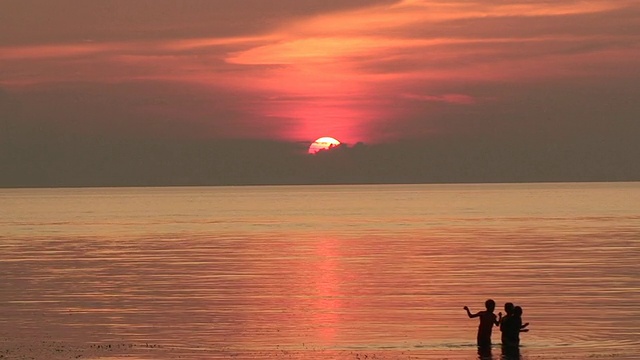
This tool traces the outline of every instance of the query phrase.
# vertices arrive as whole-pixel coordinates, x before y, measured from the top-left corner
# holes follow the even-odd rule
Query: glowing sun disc
[[[314,141],[310,146],[308,150],[309,155],[310,154],[314,154],[322,150],[325,150],[330,149],[337,146],[341,144],[339,141],[334,138],[330,137],[321,137]]]

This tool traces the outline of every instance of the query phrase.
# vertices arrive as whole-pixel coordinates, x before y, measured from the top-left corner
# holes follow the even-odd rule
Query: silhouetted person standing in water
[[[514,307],[511,303],[504,304],[504,309],[508,314],[500,320],[500,331],[502,331],[502,358],[505,360],[520,360],[520,333],[530,331],[526,328],[530,323],[522,324],[522,309],[519,305]]]
[[[509,325],[509,323],[513,315],[514,308],[514,304],[510,302],[504,304],[505,315],[503,318],[499,312],[499,319],[501,335],[501,342],[503,345],[507,343],[508,332],[506,329]]]
[[[510,306],[510,310],[508,312],[507,310],[508,303],[504,305],[507,312],[507,316],[501,320],[502,342],[502,358],[505,360],[520,360],[519,343],[520,342],[519,335],[520,332],[527,332],[530,330],[526,329],[528,323],[523,325],[521,317],[522,313],[522,308],[518,306],[514,307],[512,303]]]
[[[512,313],[504,318],[501,323],[502,338],[502,342],[503,346],[512,347],[519,347],[520,341],[519,336],[520,332],[528,332],[529,330],[525,328],[530,324],[527,323],[523,325],[521,316],[522,316],[523,311],[520,306],[516,306],[512,308]],[[505,303],[505,311],[507,306]]]
[[[482,311],[472,314],[467,306],[464,306],[464,310],[466,310],[468,317],[471,318],[479,317],[480,319],[477,336],[477,344],[479,348],[491,348],[491,340],[492,328],[495,324],[498,327],[499,323],[495,314],[494,315],[495,303],[492,299],[488,299],[485,303],[486,310]]]

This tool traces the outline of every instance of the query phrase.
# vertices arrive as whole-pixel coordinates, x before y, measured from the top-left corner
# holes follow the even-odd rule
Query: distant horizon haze
[[[507,146],[498,142],[467,142],[456,145],[443,141],[420,141],[386,144],[342,144],[338,147],[315,154],[307,154],[308,144],[253,140],[175,141],[161,140],[141,142],[117,140],[82,140],[44,141],[31,147],[4,148],[0,154],[0,187],[65,187],[254,185],[372,184],[447,183],[591,182],[626,181],[640,181],[640,164],[621,149],[625,144],[612,144],[607,154],[587,146],[579,150],[563,144],[553,144],[554,152],[540,152],[531,144],[524,142]]]

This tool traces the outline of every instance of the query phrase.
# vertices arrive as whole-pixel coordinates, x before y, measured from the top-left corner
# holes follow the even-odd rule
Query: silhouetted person
[[[519,306],[515,306],[513,309],[511,314],[506,316],[501,320],[502,341],[503,347],[510,348],[519,347],[520,341],[520,332],[528,332],[529,330],[525,328],[530,324],[522,324],[522,317],[523,309]],[[505,309],[506,311],[506,304]]]
[[[487,299],[485,303],[486,310],[482,311],[472,314],[467,306],[464,306],[464,310],[466,310],[468,317],[471,318],[479,317],[480,319],[477,336],[477,344],[479,348],[491,348],[491,340],[492,328],[495,324],[498,327],[499,323],[495,314],[494,315],[495,303],[492,299]]]
[[[508,302],[504,304],[505,315],[506,316],[502,317],[502,313],[499,313],[499,320],[501,335],[501,343],[505,345],[506,339],[506,332],[505,327],[508,325],[511,318],[513,316],[514,304],[510,302]]]

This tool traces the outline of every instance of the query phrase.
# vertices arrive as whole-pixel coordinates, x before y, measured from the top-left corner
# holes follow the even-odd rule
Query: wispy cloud
[[[46,35],[39,43],[32,33],[23,32],[24,44],[0,44],[0,85],[8,88],[18,86],[43,86],[54,83],[119,83],[142,81],[210,87],[214,93],[226,91],[238,95],[237,105],[252,121],[287,122],[281,136],[290,139],[310,138],[329,133],[346,141],[375,140],[377,136],[368,125],[430,115],[431,108],[406,107],[406,100],[469,107],[500,96],[490,90],[498,83],[519,83],[559,82],[567,79],[638,75],[635,60],[640,57],[640,6],[633,0],[533,1],[405,1],[346,1],[341,5],[329,6],[319,1],[312,6],[290,1],[278,5],[282,11],[265,13],[249,8],[243,15],[242,8],[230,2],[219,3],[220,11],[214,11],[202,2],[195,8],[202,13],[189,13],[188,8],[176,9],[176,2],[161,2],[151,13],[173,9],[177,14],[159,13],[157,19],[146,14],[142,2],[133,2],[129,9],[143,20],[137,29],[130,21],[122,24],[128,33],[119,32],[117,23],[98,22],[95,27],[101,29],[87,34],[87,41],[73,41],[58,30],[48,42]],[[242,31],[221,15],[226,8],[233,19],[252,24],[249,31]],[[90,25],[76,18],[76,29],[91,29]],[[64,17],[56,17],[53,22],[61,22]]]

